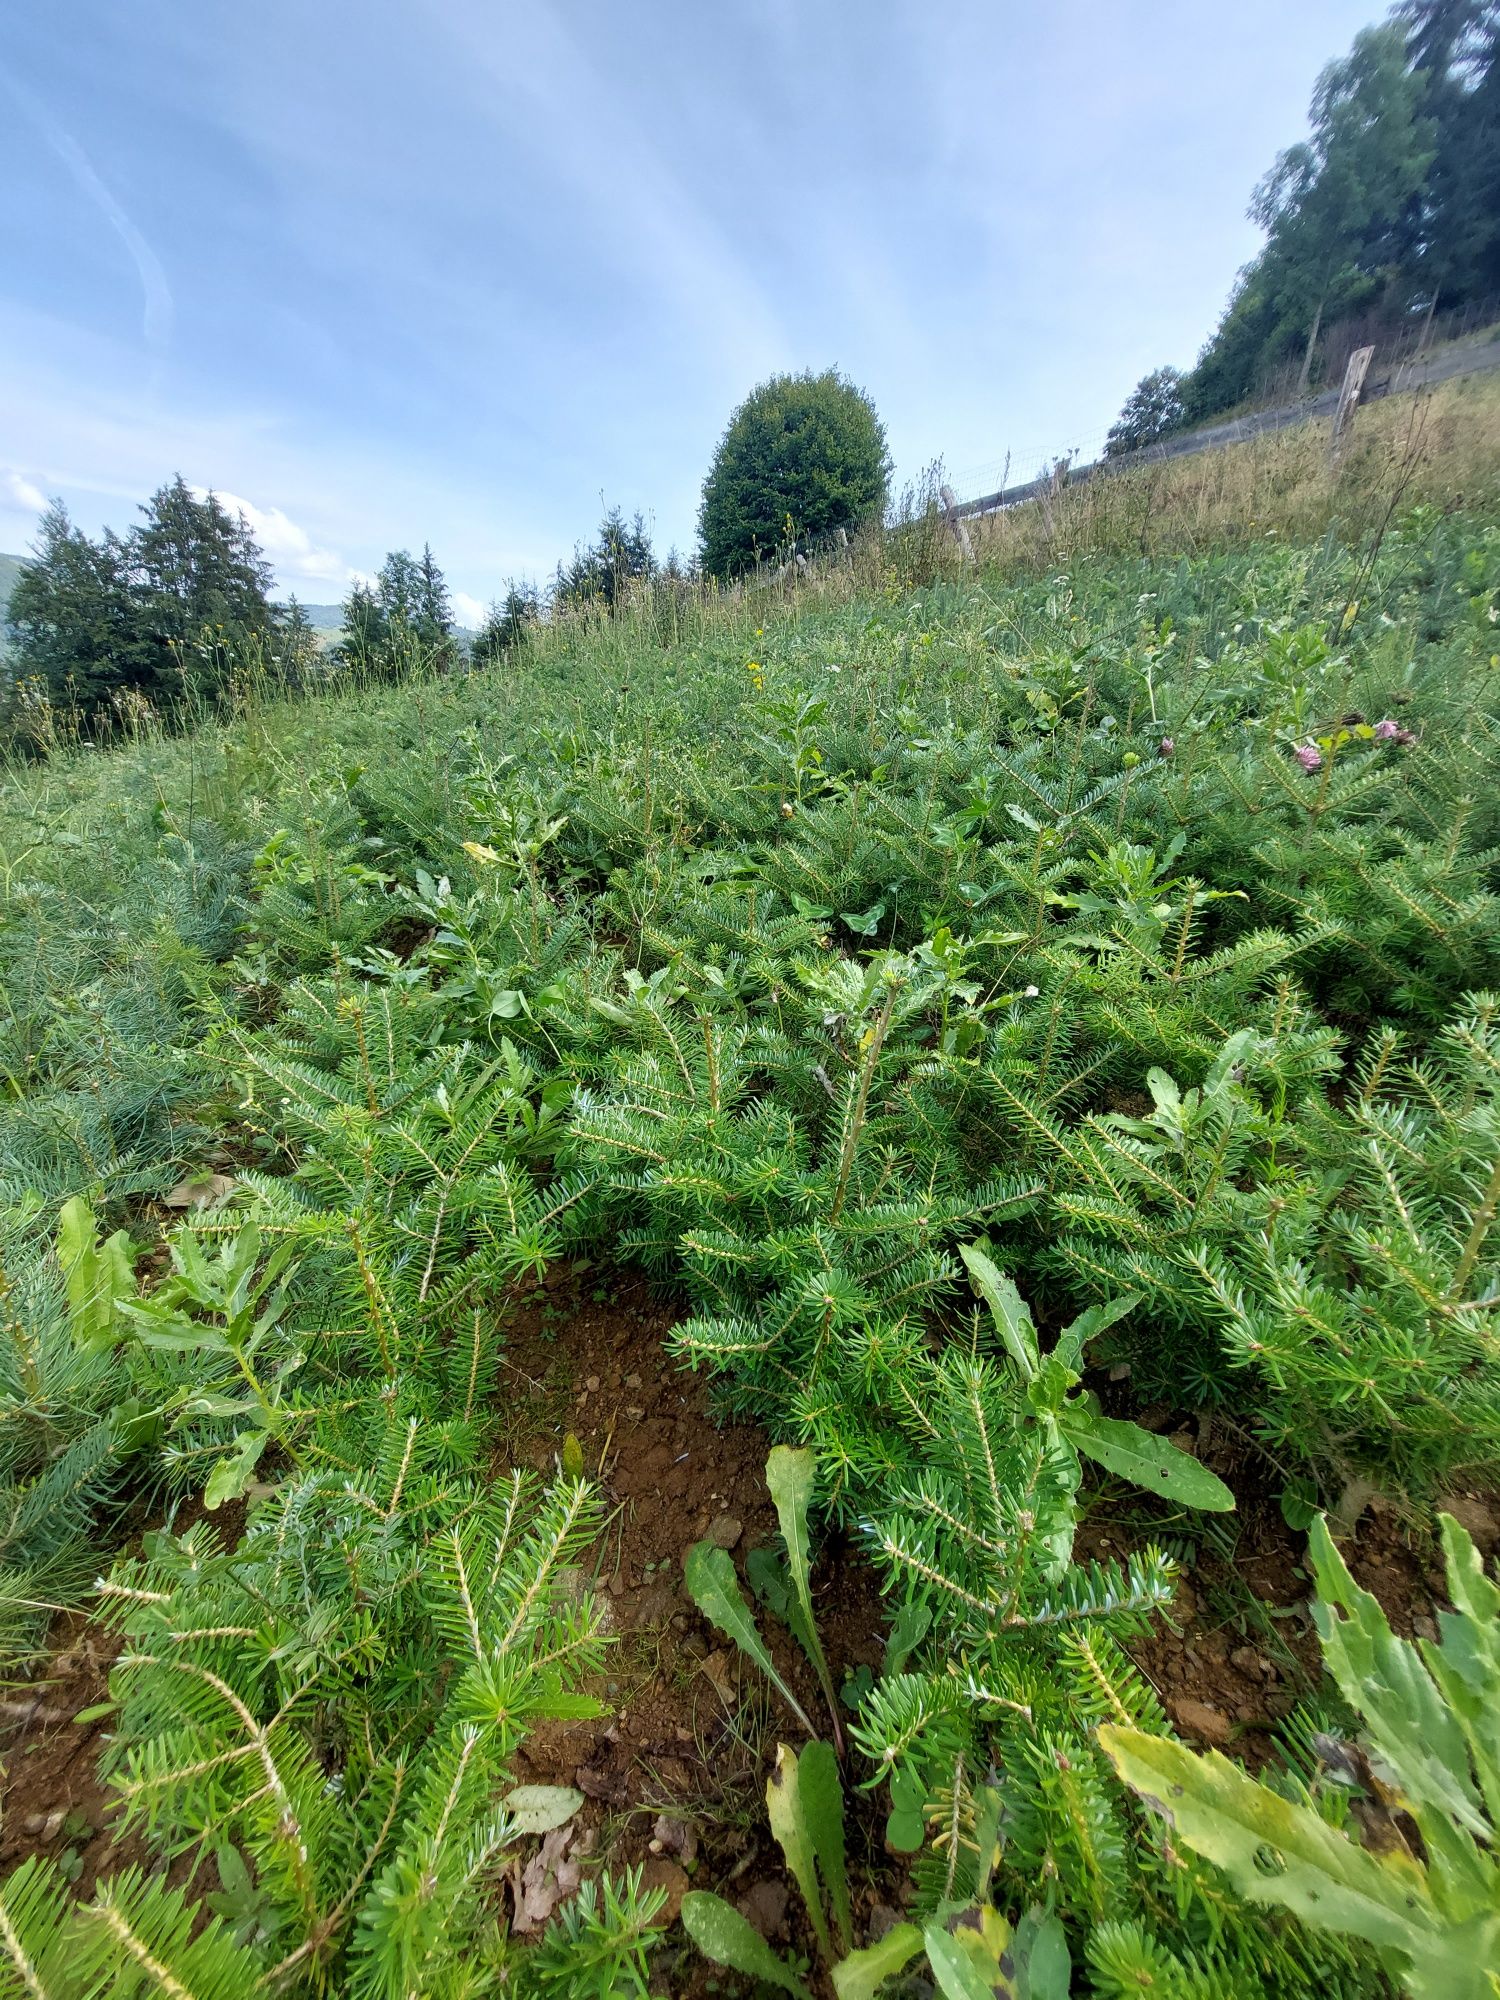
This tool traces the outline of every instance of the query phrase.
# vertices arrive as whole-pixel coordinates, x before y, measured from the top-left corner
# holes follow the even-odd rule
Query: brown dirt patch
[[[76,1718],[108,1700],[107,1681],[114,1650],[113,1638],[80,1612],[60,1615],[49,1637],[49,1653],[33,1682],[15,1690],[0,1710],[0,1766],[3,1770],[3,1809],[0,1813],[0,1872],[7,1872],[33,1852],[56,1859],[84,1897],[91,1896],[96,1877],[132,1863],[150,1867],[150,1856],[138,1839],[116,1842],[108,1826],[113,1796],[97,1777],[96,1767],[107,1716],[80,1723]]]
[[[149,1873],[162,1865],[141,1834],[116,1834],[117,1795],[98,1776],[98,1761],[113,1717],[108,1710],[108,1680],[116,1650],[115,1636],[81,1610],[59,1614],[49,1632],[46,1652],[31,1678],[14,1687],[0,1707],[0,1875],[36,1852],[56,1859],[82,1899],[88,1900],[99,1877],[136,1864]],[[244,1505],[235,1501],[218,1515],[219,1530],[231,1545],[243,1531]],[[182,1533],[203,1515],[196,1498],[177,1507],[174,1524]],[[139,1553],[144,1526],[139,1508],[119,1553]],[[191,1878],[192,1864],[181,1860],[166,1871],[178,1885]]]
[[[763,1481],[770,1438],[757,1424],[714,1421],[704,1378],[676,1367],[663,1348],[677,1313],[655,1300],[642,1277],[586,1266],[556,1272],[517,1307],[508,1325],[504,1374],[517,1399],[507,1413],[509,1459],[550,1471],[569,1431],[580,1440],[586,1471],[600,1479],[611,1514],[596,1550],[595,1588],[606,1594],[618,1638],[597,1693],[613,1711],[599,1719],[534,1729],[515,1761],[520,1782],[577,1785],[591,1802],[580,1817],[595,1852],[613,1868],[641,1863],[677,1897],[686,1886],[713,1887],[767,1922],[777,1945],[807,1948],[796,1898],[784,1912],[770,1907],[784,1870],[765,1821],[764,1790],[778,1739],[799,1747],[806,1734],[776,1694],[698,1612],[683,1588],[683,1554],[705,1534],[728,1543],[742,1581],[745,1555],[774,1540],[778,1524]],[[819,1625],[836,1687],[858,1666],[880,1666],[886,1618],[875,1574],[840,1538],[819,1551],[813,1577]],[[883,1809],[851,1787],[850,1872],[867,1905],[895,1899],[895,1866],[883,1849]],[[827,1709],[811,1667],[775,1617],[761,1612],[758,1621],[778,1668],[822,1731]],[[673,1993],[697,1992],[701,1970],[690,1953],[671,1968]]]
[[[1314,1591],[1304,1534],[1287,1526],[1276,1497],[1265,1490],[1266,1464],[1222,1432],[1205,1425],[1196,1439],[1189,1427],[1172,1430],[1173,1442],[1196,1453],[1236,1491],[1236,1513],[1191,1521],[1157,1508],[1148,1497],[1116,1487],[1107,1488],[1078,1531],[1079,1556],[1119,1560],[1154,1537],[1180,1561],[1180,1579],[1172,1612],[1129,1649],[1184,1737],[1230,1751],[1256,1771],[1272,1757],[1276,1730],[1298,1703],[1323,1685],[1321,1656],[1311,1610]],[[1437,1638],[1437,1614],[1448,1606],[1440,1552],[1430,1528],[1416,1524],[1377,1496],[1340,1546],[1356,1582],[1376,1596],[1398,1636]],[[1150,1427],[1171,1430],[1171,1417],[1148,1410],[1138,1418]]]
[[[609,1520],[579,1581],[604,1596],[617,1640],[594,1692],[609,1710],[596,1719],[539,1727],[516,1757],[517,1782],[577,1785],[587,1798],[556,1868],[642,1866],[675,1907],[687,1886],[718,1888],[764,1929],[778,1948],[812,1956],[812,1942],[765,1821],[764,1790],[778,1739],[800,1746],[804,1732],[775,1692],[699,1614],[682,1588],[682,1556],[704,1534],[728,1544],[743,1581],[744,1557],[777,1535],[763,1474],[770,1437],[756,1424],[714,1419],[709,1383],[673,1364],[664,1348],[676,1315],[639,1275],[581,1261],[512,1301],[502,1365],[500,1462],[551,1472],[571,1432],[605,1494]],[[1142,1416],[1211,1463],[1238,1493],[1236,1515],[1189,1522],[1114,1484],[1100,1491],[1077,1537],[1080,1556],[1120,1558],[1154,1536],[1180,1558],[1183,1575],[1173,1613],[1131,1651],[1187,1738],[1227,1747],[1255,1770],[1273,1754],[1275,1727],[1321,1680],[1305,1545],[1264,1490],[1265,1464],[1217,1429],[1189,1430],[1165,1407]],[[58,1619],[45,1662],[0,1705],[0,1873],[36,1850],[55,1855],[86,1897],[99,1874],[152,1859],[143,1842],[111,1838],[111,1799],[94,1774],[108,1715],[80,1723],[76,1718],[106,1701],[112,1640],[81,1613]],[[1375,1500],[1344,1549],[1357,1580],[1377,1596],[1401,1635],[1431,1636],[1445,1602],[1440,1560],[1432,1537]],[[836,1685],[860,1665],[879,1669],[887,1618],[873,1572],[858,1552],[836,1536],[820,1552],[813,1576],[820,1623]],[[903,1902],[905,1868],[885,1851],[880,1799],[850,1787],[849,1839],[858,1926]],[[736,1983],[704,1964],[676,1930],[655,1955],[653,1987],[687,1999]],[[824,1731],[823,1698],[808,1662],[772,1615],[758,1617],[780,1672]],[[511,1902],[526,1892],[518,1867]]]

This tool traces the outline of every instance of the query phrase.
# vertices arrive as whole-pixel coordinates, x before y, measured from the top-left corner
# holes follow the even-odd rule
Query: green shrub
[[[705,481],[699,524],[704,570],[727,579],[790,546],[820,540],[839,528],[853,529],[882,513],[890,473],[884,430],[868,397],[834,371],[775,377],[760,385],[733,414]]]

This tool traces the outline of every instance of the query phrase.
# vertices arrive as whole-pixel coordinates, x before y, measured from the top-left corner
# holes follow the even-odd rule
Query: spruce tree
[[[376,592],[366,580],[356,579],[343,605],[341,636],[336,650],[339,661],[364,676],[373,677],[382,671],[388,634],[388,621]]]
[[[275,650],[281,677],[290,688],[299,689],[306,686],[316,671],[320,651],[316,632],[303,605],[294,594],[277,619]]]
[[[17,679],[37,677],[55,705],[75,700],[87,714],[99,709],[123,678],[121,651],[132,618],[123,548],[112,535],[95,542],[74,525],[59,500],[44,512],[31,557],[24,563],[10,599],[7,622],[14,655],[12,670]]]
[[[133,681],[160,707],[168,706],[185,681],[216,688],[226,656],[252,636],[263,640],[271,632],[272,614],[268,594],[273,575],[243,516],[232,516],[212,491],[199,498],[180,474],[153,495],[126,544],[134,613],[128,649]]]
[[[471,643],[470,656],[475,663],[494,663],[527,642],[540,617],[540,603],[535,585],[508,582],[504,598],[491,606],[484,625]]]

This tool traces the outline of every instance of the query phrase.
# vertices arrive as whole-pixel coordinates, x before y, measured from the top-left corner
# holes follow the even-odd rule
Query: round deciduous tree
[[[736,575],[791,542],[816,539],[840,528],[855,528],[884,508],[890,469],[884,431],[870,398],[834,371],[777,376],[760,385],[734,413],[718,447],[704,487],[699,523],[703,568],[720,579]]]
[[[1186,414],[1182,391],[1183,377],[1177,369],[1167,366],[1156,370],[1142,378],[1127,400],[1106,439],[1105,457],[1117,457],[1159,441],[1182,427]]]

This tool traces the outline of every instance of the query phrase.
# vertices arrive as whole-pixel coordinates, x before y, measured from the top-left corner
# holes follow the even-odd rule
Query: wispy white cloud
[[[231,513],[242,516],[283,584],[308,581],[345,587],[360,574],[344,558],[328,548],[317,545],[307,531],[277,506],[264,507],[230,492],[214,489],[221,504]],[[208,489],[195,487],[197,495],[204,498]]]
[[[5,469],[0,475],[0,484],[13,504],[26,512],[39,514],[45,510],[48,504],[47,497],[36,484],[16,469]]]
[[[468,630],[479,630],[483,625],[487,615],[487,607],[476,598],[461,591],[454,591],[451,596],[457,624]]]
[[[174,318],[174,299],[166,274],[155,251],[101,177],[81,146],[32,93],[24,89],[11,78],[0,77],[68,170],[77,187],[98,210],[122,242],[135,266],[143,294],[143,334],[149,346],[160,353],[169,344]]]
[[[752,377],[787,351],[786,332],[765,280],[739,239],[673,168],[659,139],[659,108],[630,98],[554,6],[501,10],[437,7],[429,2],[429,19],[452,34],[464,50],[475,85],[502,109],[508,137],[531,156],[555,202],[564,192],[589,224],[590,250],[627,290],[653,289],[664,295],[685,324],[695,328],[734,379]]]

